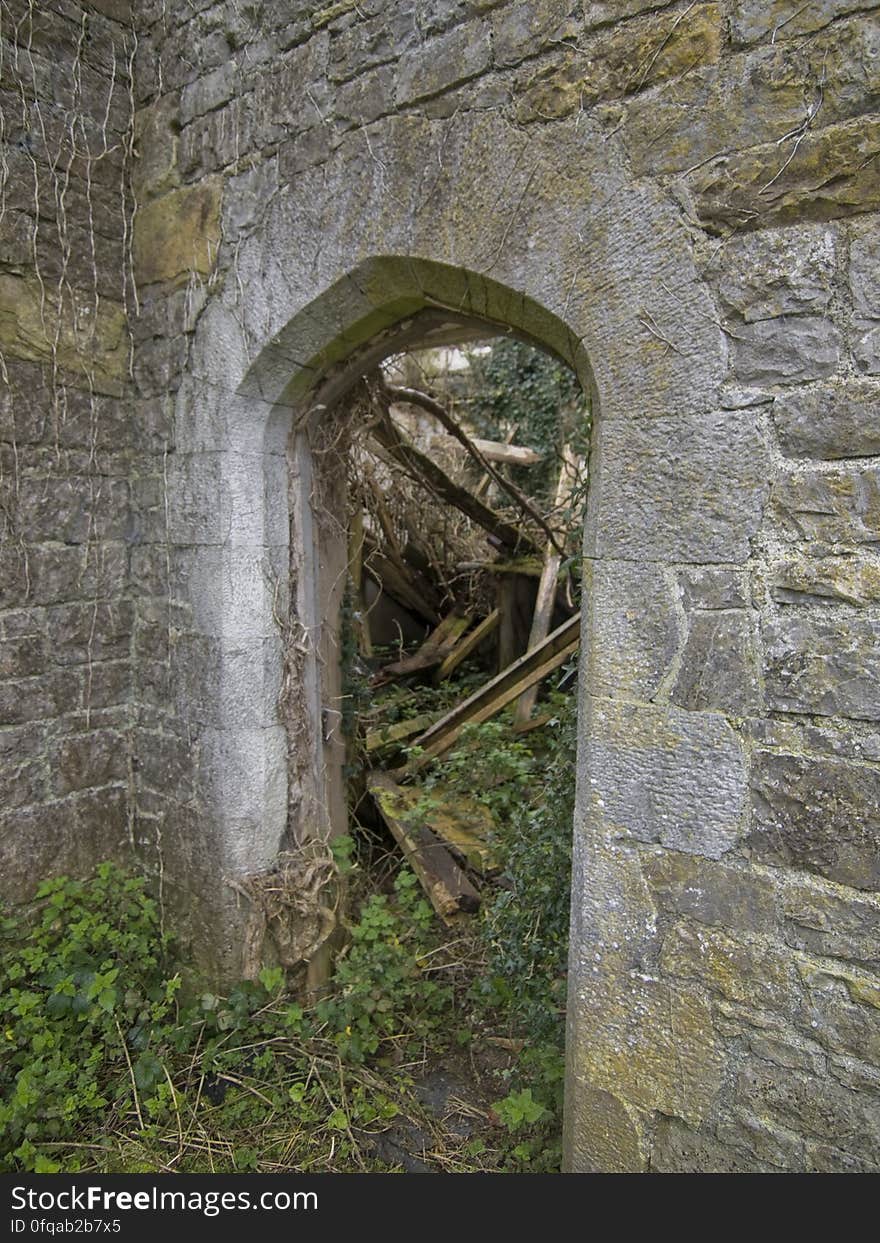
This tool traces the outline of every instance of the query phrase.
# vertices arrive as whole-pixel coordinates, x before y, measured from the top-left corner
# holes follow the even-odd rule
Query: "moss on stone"
[[[135,278],[141,285],[184,280],[193,272],[205,275],[212,270],[220,243],[220,218],[222,179],[213,176],[194,185],[173,190],[141,208],[136,217],[134,226],[133,255]]]

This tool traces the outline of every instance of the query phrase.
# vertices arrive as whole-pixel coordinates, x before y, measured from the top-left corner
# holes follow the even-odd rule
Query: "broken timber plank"
[[[499,473],[480,451],[473,440],[457,422],[443,405],[430,395],[409,387],[386,386],[386,396],[392,400],[418,406],[435,416],[448,433],[457,439],[472,458],[489,473],[499,489],[507,493],[522,511],[544,530],[552,544],[557,545],[555,534],[527,496],[509,479]],[[388,404],[388,421],[392,423]],[[557,546],[561,554],[563,548]]]
[[[463,914],[475,912],[479,907],[480,896],[445,847],[427,827],[417,824],[414,817],[408,817],[406,802],[400,798],[397,784],[385,773],[373,772],[368,779],[367,787],[383,819],[399,844],[407,861],[417,876],[438,915],[448,924],[455,922]]]
[[[372,685],[379,685],[392,677],[403,676],[428,669],[442,662],[445,656],[454,648],[462,634],[470,624],[472,616],[453,613],[444,618],[415,653],[385,666],[378,671],[372,680]]]
[[[450,748],[466,725],[481,723],[497,713],[530,686],[538,682],[559,666],[578,648],[580,639],[580,618],[577,614],[555,630],[542,642],[445,715],[416,740],[415,745],[421,748],[421,754],[411,759],[397,775],[403,776],[413,773]]]
[[[470,632],[463,635],[457,643],[447,654],[434,675],[434,682],[439,683],[450,675],[479,645],[486,638],[497,628],[500,620],[500,611],[496,608]]]
[[[371,753],[404,741],[429,727],[433,719],[430,714],[423,714],[404,721],[396,722],[367,732],[365,736],[365,747],[367,752]]]
[[[460,796],[436,786],[432,792],[431,806],[425,809],[418,806],[423,799],[424,791],[414,786],[395,786],[394,795],[400,818],[424,825],[470,865],[484,875],[500,870],[500,863],[488,841],[495,828],[495,823],[489,808],[475,799]]]
[[[501,561],[490,561],[482,560],[464,561],[457,563],[456,568],[460,572],[473,571],[485,571],[495,574],[520,574],[532,577],[540,578],[543,566],[542,561],[536,557],[522,557]]]

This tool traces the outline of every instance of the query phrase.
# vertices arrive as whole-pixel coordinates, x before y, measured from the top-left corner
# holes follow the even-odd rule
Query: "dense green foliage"
[[[164,950],[155,903],[145,894],[143,884],[105,863],[91,881],[52,880],[39,887],[37,912],[26,925],[8,917],[3,924],[3,951],[0,960],[0,1003],[4,1032],[0,1070],[3,1093],[0,1110],[3,1165],[49,1170],[53,1164],[36,1145],[68,1137],[103,1113],[124,1088],[128,1077],[123,1029],[127,1030],[128,1056],[134,1059],[132,1073],[143,1080],[156,1058],[150,1053],[153,1033],[172,1013],[180,977],[162,975]]]
[[[492,341],[487,351],[471,350],[468,355],[470,368],[458,399],[477,435],[502,440],[515,425],[517,442],[542,451],[546,458],[542,464],[515,472],[518,482],[533,495],[550,498],[555,488],[559,456],[565,444],[571,444],[577,454],[586,454],[589,442],[590,424],[589,408],[576,377],[568,366],[543,351],[512,338],[500,338]]]
[[[412,1117],[418,1108],[408,1067],[463,1050],[484,1030],[524,1031],[517,1017],[543,1005],[537,993],[559,964],[541,964],[532,974],[535,988],[505,973],[512,964],[498,958],[492,980],[460,971],[460,942],[450,943],[409,871],[401,868],[386,892],[363,889],[363,898],[328,994],[310,1008],[286,995],[282,970],[269,967],[222,998],[209,992],[182,1002],[173,949],[162,934],[159,912],[143,882],[106,863],[91,880],[46,882],[29,914],[5,918],[0,963],[4,1033],[0,1068],[0,1169],[59,1170],[343,1170],[384,1168],[372,1152],[371,1140],[400,1117]],[[445,1154],[446,1169],[557,1169],[561,1031],[545,1025],[522,1059],[499,1070],[488,1138],[472,1138]],[[479,752],[487,800],[500,824],[522,813],[526,818],[510,840],[513,861],[518,832],[524,835],[539,762],[520,742],[506,741],[499,726],[486,724],[448,766],[450,781],[463,783]],[[357,871],[353,843],[344,839],[335,852],[343,871]],[[531,916],[522,908],[522,935]]]

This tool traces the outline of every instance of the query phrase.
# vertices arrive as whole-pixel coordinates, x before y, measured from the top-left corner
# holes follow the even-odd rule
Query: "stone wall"
[[[29,3],[25,0],[4,0],[0,8],[0,523],[0,864],[6,896],[26,897],[39,879],[52,873],[89,870],[100,859],[124,852],[130,836],[130,721],[133,615],[129,578],[130,551],[137,537],[136,470],[139,436],[131,420],[127,397],[134,299],[129,262],[133,35],[126,3]]]
[[[877,6],[868,0],[723,0],[719,3],[454,0],[160,4],[138,5],[133,178],[137,314],[127,287],[119,298],[136,344],[127,408],[115,403],[110,291],[100,298],[85,424],[105,430],[107,446],[54,444],[35,384],[19,381],[32,438],[8,450],[16,478],[13,547],[48,548],[59,521],[69,530],[65,488],[101,477],[100,500],[125,495],[123,534],[90,500],[86,528],[57,542],[78,551],[119,548],[124,565],[112,587],[89,586],[89,630],[76,631],[80,597],[41,600],[16,585],[0,616],[12,660],[26,660],[40,719],[8,724],[17,824],[93,798],[54,787],[84,745],[118,730],[132,748],[131,830],[202,949],[229,972],[241,958],[247,877],[308,836],[320,779],[319,576],[310,503],[315,394],[343,385],[347,367],[410,331],[425,306],[511,327],[569,360],[593,394],[597,413],[587,528],[582,733],[572,932],[567,1151],[571,1169],[855,1170],[880,1168],[880,610],[878,470],[880,451],[880,139]],[[54,687],[130,667],[115,644],[136,658],[128,718],[106,703],[59,705]],[[51,369],[17,297],[0,318],[7,366]],[[93,753],[74,770],[124,802],[126,782]],[[65,819],[66,839],[85,855],[111,846]],[[312,733],[285,735],[292,695]],[[60,30],[78,6],[48,5]],[[29,280],[5,255],[1,279]],[[73,361],[62,333],[55,349],[65,368]],[[60,82],[27,78],[51,98]]]

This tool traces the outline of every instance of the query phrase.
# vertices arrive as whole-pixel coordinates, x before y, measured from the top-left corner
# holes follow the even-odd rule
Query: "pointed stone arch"
[[[177,403],[176,453],[169,467],[169,541],[174,547],[175,587],[188,630],[177,639],[187,671],[178,708],[199,748],[201,791],[217,897],[203,919],[212,955],[230,972],[240,960],[241,918],[227,881],[270,867],[289,829],[291,775],[278,705],[287,676],[279,622],[302,610],[309,577],[308,459],[293,433],[321,384],[343,384],[347,368],[384,355],[424,312],[470,317],[523,335],[569,362],[593,396],[596,426],[587,527],[578,818],[573,893],[567,1149],[571,1168],[641,1168],[647,1160],[649,1120],[655,1110],[699,1122],[719,1084],[719,1056],[702,994],[658,980],[656,920],[636,845],[646,842],[716,860],[735,843],[744,816],[745,776],[740,745],[718,704],[710,711],[685,711],[661,702],[678,641],[671,580],[681,563],[737,565],[746,559],[765,493],[761,438],[753,411],[725,408],[722,391],[727,349],[693,260],[687,222],[674,204],[629,177],[612,144],[574,122],[525,137],[493,114],[440,123],[407,116],[345,139],[327,164],[277,184],[260,216],[248,215],[248,176],[232,186],[224,205],[230,275],[200,317],[190,366]],[[299,600],[289,598],[291,556],[299,557]]]

